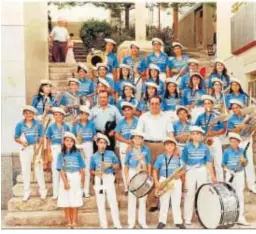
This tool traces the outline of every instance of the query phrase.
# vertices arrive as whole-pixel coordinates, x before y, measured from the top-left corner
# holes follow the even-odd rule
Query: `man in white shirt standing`
[[[67,50],[67,44],[70,38],[69,34],[65,25],[66,22],[64,18],[59,18],[59,19],[56,26],[53,29],[50,34],[50,41],[52,44],[52,61],[55,62],[65,62]]]
[[[145,136],[145,140],[144,141],[146,146],[150,149],[151,155],[151,165],[153,165],[158,155],[162,154],[164,150],[164,146],[162,142],[166,137],[173,137],[173,126],[171,122],[161,110],[160,108],[161,104],[161,98],[157,96],[151,98],[149,102],[150,106],[150,111],[145,113],[141,115],[138,121],[137,129],[141,132],[143,132]],[[158,202],[155,196],[154,190],[152,190],[148,198],[148,203],[150,207],[149,212],[153,212],[157,210]]]

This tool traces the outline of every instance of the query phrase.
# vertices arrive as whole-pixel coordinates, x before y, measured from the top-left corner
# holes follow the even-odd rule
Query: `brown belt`
[[[145,140],[145,142],[152,143],[162,143],[162,141],[157,141],[149,140]]]

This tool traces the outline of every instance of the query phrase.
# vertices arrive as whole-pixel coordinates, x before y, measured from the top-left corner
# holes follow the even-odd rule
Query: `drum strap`
[[[209,128],[209,124],[211,119],[212,113],[212,111],[211,111],[209,116],[206,122],[206,112],[205,114],[204,118],[205,116],[204,120],[206,127],[206,131],[207,133],[209,129],[207,128]]]
[[[167,157],[165,157],[166,173],[166,179],[168,176],[168,167],[172,159],[174,154],[172,154],[167,163]]]

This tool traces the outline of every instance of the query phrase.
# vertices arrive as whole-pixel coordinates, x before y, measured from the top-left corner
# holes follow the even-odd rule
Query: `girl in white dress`
[[[74,49],[74,44],[72,40],[72,37],[75,35],[72,33],[70,33],[70,39],[67,46],[68,46],[68,48],[66,56],[66,61],[64,62],[69,63],[76,63],[76,61],[74,56],[73,47]]]

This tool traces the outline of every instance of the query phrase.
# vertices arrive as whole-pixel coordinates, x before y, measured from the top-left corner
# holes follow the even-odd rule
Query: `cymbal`
[[[254,111],[255,113],[255,106],[249,106],[251,107],[246,107],[241,110],[241,114],[244,116],[252,114]]]
[[[223,114],[218,116],[214,119],[214,122],[224,122],[228,120],[228,115],[227,114]]]

